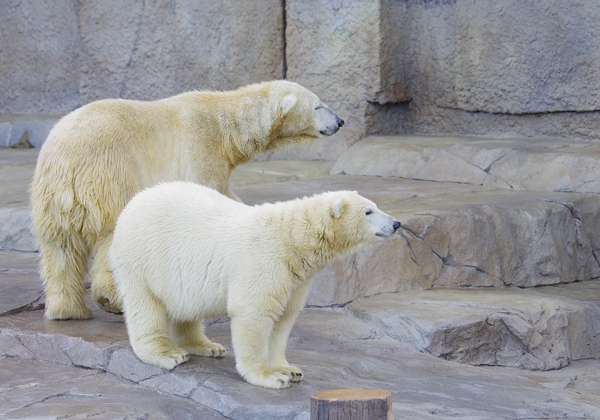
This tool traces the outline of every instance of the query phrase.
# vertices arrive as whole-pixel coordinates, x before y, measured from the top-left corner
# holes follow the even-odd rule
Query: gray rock
[[[25,310],[35,310],[44,308],[45,298],[42,296],[43,290],[42,282],[36,270],[32,272],[28,270],[20,270],[1,267],[0,272],[2,279],[0,293],[0,316]]]
[[[349,189],[355,190],[376,202],[380,208],[396,217],[404,226],[400,233],[388,240],[373,245],[331,264],[317,275],[307,303],[317,306],[342,305],[358,297],[415,289],[428,289],[434,286],[492,286],[513,285],[523,287],[591,279],[600,277],[600,268],[595,256],[600,246],[595,220],[600,216],[600,196],[581,194],[518,192],[466,185],[359,176],[334,176],[325,178],[312,178],[281,184],[250,185],[237,188],[236,193],[248,204],[293,198],[326,190]]]
[[[600,171],[600,142],[551,139],[528,140],[519,138],[500,139],[452,137],[396,136],[374,136],[361,141],[342,154],[332,169],[331,174],[365,175],[391,177],[492,186],[506,189],[536,191],[558,191],[600,193],[600,182],[595,175]]]
[[[5,251],[37,252],[39,248],[31,231],[31,213],[29,209],[17,208],[0,208],[0,250]]]
[[[434,286],[491,286],[514,285],[523,287],[591,279],[600,276],[600,267],[595,257],[600,251],[600,230],[595,222],[600,214],[599,195],[512,191],[489,187],[454,183],[413,181],[388,177],[344,176],[325,176],[332,162],[305,162],[288,160],[283,161],[253,162],[236,169],[232,175],[232,183],[237,194],[248,204],[291,199],[323,191],[346,189],[354,190],[374,200],[380,207],[400,220],[406,228],[392,239],[375,245],[334,263],[317,275],[308,301],[310,305],[321,306],[346,303],[358,297],[398,291],[428,289]],[[21,206],[0,208],[4,218],[0,218],[0,239],[5,249],[36,250],[29,226],[29,212]],[[22,157],[24,165],[13,166],[6,169],[14,181],[1,186],[0,202],[7,206],[28,201],[24,192],[34,166]],[[474,154],[482,165],[495,159],[483,149]],[[348,153],[363,143],[359,141]]]
[[[4,114],[44,113],[60,114],[68,112],[77,107],[79,103],[79,70],[76,64],[78,55],[79,39],[77,17],[77,1],[73,0],[62,1],[58,0],[45,1],[41,0],[5,1],[0,4],[0,79],[0,83],[3,87],[3,93],[0,97],[0,112]],[[17,133],[17,140],[23,133]]]
[[[28,0],[19,2],[3,2],[0,6],[0,69],[0,84],[7,87],[0,101],[0,113],[40,113],[63,114],[92,101],[103,98],[156,99],[195,89],[233,89],[246,84],[283,77],[283,12],[281,3],[269,1],[246,3],[234,1],[219,2],[179,0],[175,2],[163,1],[148,4],[132,1],[116,4]],[[5,127],[0,127],[0,134],[7,131]]]
[[[28,141],[35,147],[40,147],[45,141],[52,127],[57,123],[61,116],[59,115],[37,114],[5,114],[0,116],[0,146],[8,146],[17,143],[25,132],[28,132]]]
[[[254,161],[240,165],[232,172],[229,182],[233,189],[235,189],[246,186],[261,184],[268,184],[295,181],[312,178],[327,176],[333,165],[332,161],[313,161],[309,163],[303,161],[293,160],[268,160],[266,161]]]
[[[600,97],[596,91],[587,87],[599,84],[591,64],[598,59],[598,52],[587,45],[600,31],[596,18],[600,10],[596,4],[583,1],[567,3],[553,0],[534,5],[513,1],[488,9],[468,0],[455,1],[363,2],[359,4],[288,2],[288,74],[308,86],[326,87],[329,102],[339,101],[353,127],[368,133],[401,133],[483,135],[557,136],[597,139],[600,135],[597,123]],[[318,17],[311,21],[311,13]]]
[[[165,395],[156,392],[96,371],[14,358],[0,360],[0,409],[3,419],[41,419],[56,420],[67,417],[78,420],[93,418],[106,420],[118,418],[129,419],[190,419],[225,420],[223,416],[214,411],[173,395]]]
[[[326,137],[315,140],[308,144],[280,151],[260,154],[252,160],[256,161],[285,160],[297,160],[310,161],[314,160],[335,161],[339,158],[341,154],[362,138],[362,132],[353,129],[341,128],[337,133],[329,137]]]
[[[327,3],[304,2],[299,0],[286,1],[286,42],[287,78],[299,83],[314,92],[346,121],[348,126],[362,131],[365,124],[366,99],[373,97],[379,89],[380,83],[378,48],[380,38],[378,2],[373,0],[344,3],[339,2]]]
[[[560,369],[572,361],[600,356],[600,342],[599,327],[594,320],[600,319],[600,281],[591,281],[563,286],[538,289],[456,290],[435,289],[430,291],[389,294],[356,300],[348,305],[348,309],[361,319],[375,323],[384,333],[401,342],[412,345],[419,351],[423,351],[448,360],[477,365],[487,365],[508,366],[531,370],[543,370]]]
[[[244,383],[236,372],[230,337],[229,322],[225,319],[209,322],[205,330],[210,338],[223,344],[229,353],[222,359],[197,357],[169,372],[141,363],[130,349],[122,316],[106,313],[94,307],[95,319],[84,321],[47,321],[40,310],[0,316],[0,375],[11,375],[10,379],[1,378],[0,411],[21,418],[64,407],[63,412],[95,413],[97,405],[113,401],[119,406],[120,400],[114,395],[131,395],[137,401],[144,401],[149,392],[159,391],[157,401],[175,397],[181,400],[179,407],[195,406],[202,413],[207,410],[230,419],[258,419],[273,418],[308,419],[309,396],[316,392],[339,387],[389,389],[393,396],[393,410],[396,418],[433,419],[459,415],[476,418],[534,418],[539,411],[561,418],[593,418],[600,414],[597,398],[600,369],[597,360],[575,361],[600,355],[600,282],[592,281],[534,289],[435,290],[389,294],[355,300],[344,308],[304,309],[296,323],[289,342],[288,359],[303,369],[306,379],[287,390],[266,390]],[[81,366],[89,380],[79,381],[85,389],[70,385],[67,393],[55,386],[50,394],[44,394],[50,364],[41,365],[33,372],[15,365],[18,360],[37,366],[39,360],[51,362],[63,376],[53,380],[65,385],[73,375],[73,366]],[[5,252],[0,260],[26,283],[32,261],[22,256],[11,261]],[[489,364],[539,369],[565,366],[559,372],[538,373],[534,376],[525,371],[473,367],[464,364]],[[140,414],[129,405],[120,403],[120,411]],[[22,392],[25,399],[14,399],[11,392]],[[116,408],[111,404],[105,408],[109,418]],[[98,375],[89,369],[105,370],[110,375]],[[109,381],[111,388],[102,388],[103,381]],[[37,396],[35,405],[26,402]],[[79,405],[84,395],[87,405]]]
[[[4,412],[25,413],[36,408],[62,406],[69,407],[70,399],[77,395],[86,395],[90,407],[107,399],[121,401],[109,395],[130,395],[133,389],[143,401],[149,390],[161,391],[156,398],[164,400],[172,396],[180,398],[185,408],[194,403],[199,410],[212,409],[214,413],[232,419],[268,419],[273,418],[308,419],[309,396],[318,391],[343,387],[354,387],[391,390],[393,400],[393,412],[396,418],[434,419],[460,415],[466,418],[536,418],[536,413],[543,412],[547,415],[565,418],[593,418],[600,413],[600,409],[594,399],[597,392],[597,379],[600,375],[597,361],[576,362],[557,373],[539,372],[532,376],[526,371],[466,366],[417,353],[405,353],[390,355],[369,355],[361,352],[336,349],[329,351],[292,350],[288,352],[289,358],[304,370],[306,379],[286,390],[266,390],[245,383],[236,375],[233,358],[230,354],[223,359],[193,357],[189,362],[169,372],[159,370],[152,376],[149,368],[131,358],[111,375],[98,375],[84,369],[87,379],[83,381],[72,368],[62,367],[60,376],[53,376],[51,368],[32,360],[28,362],[38,370],[40,376],[27,369],[21,369],[20,358],[0,359],[4,372],[11,372],[15,377],[2,382],[7,386],[0,395],[20,389],[24,394],[25,401],[35,395],[43,395],[45,375],[52,375],[61,385],[52,389],[56,398],[38,398],[36,405],[15,402],[24,400],[0,398],[0,405]],[[81,392],[73,385],[69,385],[71,391],[63,394],[60,387],[73,383],[67,378],[76,378],[88,391]],[[138,388],[132,389],[132,382],[118,382],[114,375],[131,377]],[[123,354],[120,349],[111,356],[120,358]],[[61,351],[57,348],[49,347],[49,351]],[[0,335],[0,343],[5,342],[4,337]],[[19,369],[23,371],[18,375],[13,374]],[[102,387],[108,382],[112,388]]]

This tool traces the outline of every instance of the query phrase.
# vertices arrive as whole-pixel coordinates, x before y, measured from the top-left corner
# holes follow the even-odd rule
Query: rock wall
[[[366,133],[401,133],[520,136],[529,137],[550,136],[588,138],[600,138],[600,90],[591,88],[599,85],[600,77],[595,69],[600,57],[600,19],[600,5],[582,0],[567,2],[544,0],[532,3],[515,0],[491,4],[478,0],[374,0],[362,2],[287,0],[288,76],[310,87],[324,90],[323,95],[333,104],[340,103],[340,111],[350,113],[349,122]]]
[[[505,1],[492,4],[476,0],[416,1],[390,2],[401,11],[406,35],[402,51],[412,58],[406,62],[407,92],[410,102],[387,107],[377,104],[380,109],[370,128],[374,132],[404,132],[430,134],[519,135],[531,137],[548,136],[595,138],[600,137],[600,90],[593,88],[599,85],[600,77],[595,69],[600,58],[600,25],[599,21],[600,7],[597,3],[578,0],[571,2],[548,0],[533,2]]]
[[[0,114],[44,113],[61,114],[94,100],[107,97],[154,99],[193,89],[231,89],[249,83],[284,77],[309,87],[342,115],[350,128],[368,133],[401,133],[536,137],[545,136],[600,138],[600,76],[596,69],[600,56],[600,4],[583,0],[565,2],[558,0],[485,2],[478,0],[263,0],[251,2],[199,0],[158,0],[150,2],[123,0],[96,2],[88,0],[10,0],[0,3],[0,85],[7,87],[0,99]]]
[[[33,0],[13,1],[0,2],[0,85],[8,89],[0,97],[0,114],[21,114],[34,113],[63,114],[92,101],[104,98],[156,99],[195,89],[233,89],[250,83],[281,78],[283,74],[283,9],[279,0],[244,2],[229,0],[214,2],[210,0],[159,0],[148,2],[132,0],[114,0],[103,2],[87,0]]]
[[[31,0],[27,1],[9,0],[0,2],[0,85],[2,89],[0,96],[0,113],[65,113],[77,107],[79,90],[77,62],[78,50],[77,0]]]

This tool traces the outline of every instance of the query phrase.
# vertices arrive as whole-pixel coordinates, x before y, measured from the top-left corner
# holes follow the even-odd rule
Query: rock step
[[[600,267],[597,257],[600,253],[600,226],[596,223],[600,210],[600,195],[576,193],[514,191],[497,188],[444,182],[418,181],[389,177],[383,178],[367,176],[326,175],[333,162],[288,161],[251,162],[236,169],[232,175],[233,188],[247,204],[296,198],[322,191],[346,189],[355,190],[376,202],[381,208],[401,221],[403,229],[391,239],[374,245],[330,265],[317,276],[308,301],[313,306],[342,305],[357,298],[398,291],[429,289],[436,286],[454,287],[461,286],[488,287],[512,286],[529,287],[600,278]],[[0,184],[0,250],[36,251],[30,228],[30,219],[25,184],[35,166],[24,158],[23,165],[13,167],[14,182]]]
[[[547,370],[563,368],[572,361],[591,358],[600,358],[600,281],[596,280],[565,285],[526,289],[513,288],[489,289],[438,289],[390,294],[358,299],[347,305],[347,309],[358,318],[378,326],[382,334],[414,347],[418,351],[425,352],[444,359],[474,365],[505,366],[531,370]]]
[[[472,185],[364,176],[336,175],[272,184],[255,184],[235,188],[236,193],[248,204],[290,199],[323,191],[346,189],[355,190],[377,203],[380,208],[396,217],[404,225],[399,234],[331,264],[317,275],[307,304],[317,306],[342,305],[357,298],[392,292],[429,289],[436,286],[455,287],[459,286],[486,287],[518,286],[522,288],[600,278],[600,267],[597,257],[600,253],[600,227],[597,223],[600,211],[600,195],[572,193],[513,191]],[[239,172],[262,171],[265,167],[252,163]]]
[[[0,147],[7,146],[17,143],[26,130],[28,133],[28,139],[31,145],[38,148],[42,146],[52,128],[63,115],[35,114],[4,114],[0,116]]]
[[[551,400],[557,405],[536,405],[548,391],[531,380],[521,371],[507,372],[477,369],[452,362],[475,365],[510,366],[531,370],[547,370],[565,367],[580,359],[598,358],[600,351],[600,282],[587,282],[526,290],[514,288],[498,290],[434,290],[383,295],[355,300],[345,308],[306,309],[301,313],[290,338],[288,357],[305,371],[305,380],[287,391],[264,390],[244,383],[236,372],[230,337],[230,323],[226,320],[209,323],[206,330],[209,337],[225,346],[228,352],[224,360],[192,356],[189,362],[169,372],[143,363],[131,351],[122,316],[105,313],[94,307],[95,318],[87,321],[46,321],[39,310],[0,317],[0,358],[42,361],[67,366],[101,370],[142,387],[181,397],[210,408],[231,419],[263,419],[268,414],[276,418],[296,418],[307,410],[310,394],[340,386],[390,390],[394,397],[396,415],[418,403],[432,392],[443,397],[443,406],[463,410],[469,407],[474,418],[485,418],[498,410],[507,418],[535,418],[507,410],[527,404],[559,416],[558,410],[584,410],[589,414],[598,413],[598,406],[578,405],[557,396]],[[481,403],[482,395],[494,395],[493,410]],[[564,373],[565,380],[558,389],[568,388],[576,374]],[[464,388],[466,377],[470,388]],[[515,394],[508,389],[519,389]]]
[[[600,193],[600,142],[594,141],[555,139],[448,137],[402,135],[398,136],[373,136],[357,142],[340,156],[330,174],[365,175],[472,184],[516,190]]]

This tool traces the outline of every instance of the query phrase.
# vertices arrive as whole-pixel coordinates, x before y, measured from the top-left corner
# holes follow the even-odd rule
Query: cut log
[[[337,390],[331,390],[318,393],[311,396],[311,420],[393,420],[391,395],[389,391],[383,390],[355,389],[341,389]]]

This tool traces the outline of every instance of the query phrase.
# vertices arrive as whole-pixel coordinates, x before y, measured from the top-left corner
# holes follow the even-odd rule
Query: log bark
[[[393,420],[391,395],[389,391],[383,390],[353,389],[340,389],[317,393],[311,396],[311,420]]]

